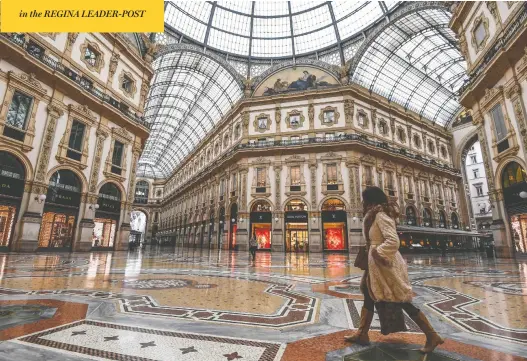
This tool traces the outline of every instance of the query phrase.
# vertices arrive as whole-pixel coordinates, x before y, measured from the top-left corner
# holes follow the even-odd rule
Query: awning
[[[404,232],[425,233],[429,234],[448,235],[455,235],[464,236],[481,237],[485,235],[479,233],[454,229],[438,228],[419,227],[413,226],[401,225],[403,226],[397,226],[397,232]]]

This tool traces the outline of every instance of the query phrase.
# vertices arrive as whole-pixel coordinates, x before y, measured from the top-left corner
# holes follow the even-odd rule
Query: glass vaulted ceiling
[[[168,28],[180,34],[176,42],[183,40],[203,46],[228,61],[228,54],[235,54],[238,59],[245,58],[249,66],[260,66],[270,59],[307,56],[321,49],[339,47],[341,41],[359,36],[363,30],[368,36],[352,63],[352,81],[441,125],[447,125],[460,109],[456,94],[464,78],[466,65],[460,53],[453,32],[447,27],[451,15],[443,5],[424,2],[422,10],[412,2],[400,5],[398,1],[371,2],[351,1],[322,2],[318,1],[222,1],[216,2],[179,1],[166,3],[165,20]],[[241,87],[231,73],[217,61],[196,52],[178,50],[161,56],[154,63],[155,75],[145,110],[145,119],[152,123],[152,130],[139,163],[138,176],[156,178],[167,178],[231,107],[237,101],[243,97]]]
[[[459,50],[455,35],[449,28],[450,13],[442,9],[424,9],[410,13],[387,25],[367,48],[360,60],[353,74],[353,82],[363,86],[376,93],[415,112],[423,117],[443,126],[447,125],[461,109],[456,94],[466,76],[466,63]]]
[[[291,57],[313,52],[336,44],[340,41],[352,37],[380,19],[398,3],[398,1],[371,2],[346,0],[348,1],[222,1],[171,1],[166,3],[165,16],[165,23],[185,36],[208,47],[236,55],[263,58]]]
[[[241,88],[232,75],[222,66],[214,60],[197,52],[185,51],[167,53],[156,59],[153,65],[155,74],[147,102],[145,106],[145,120],[152,124],[151,131],[139,163],[138,175],[142,177],[157,178],[167,178],[178,165],[194,148],[243,95]]]

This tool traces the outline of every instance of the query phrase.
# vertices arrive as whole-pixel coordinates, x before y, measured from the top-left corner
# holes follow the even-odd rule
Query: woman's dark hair
[[[363,202],[363,207],[364,215],[371,208],[381,204],[384,212],[394,219],[399,218],[399,208],[396,203],[390,202],[388,198],[381,188],[373,186],[365,189],[362,194]]]
[[[373,206],[387,204],[388,202],[388,198],[381,188],[373,186],[365,189],[362,193],[363,202],[365,211],[369,207]]]

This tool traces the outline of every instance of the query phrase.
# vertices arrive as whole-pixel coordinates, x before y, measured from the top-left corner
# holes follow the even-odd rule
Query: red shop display
[[[344,238],[343,227],[333,227],[329,228],[325,228],[325,233],[326,250],[341,250],[345,248],[345,242]]]
[[[254,229],[254,234],[255,234],[259,249],[270,249],[271,247],[271,230],[270,226],[255,226]]]

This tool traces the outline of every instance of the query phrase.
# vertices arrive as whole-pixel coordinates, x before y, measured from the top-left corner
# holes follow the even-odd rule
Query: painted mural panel
[[[301,91],[313,89],[338,86],[339,84],[338,80],[332,75],[319,68],[301,66],[293,68],[288,68],[277,72],[266,79],[258,85],[254,92],[254,96],[265,96],[285,93],[297,91]]]

